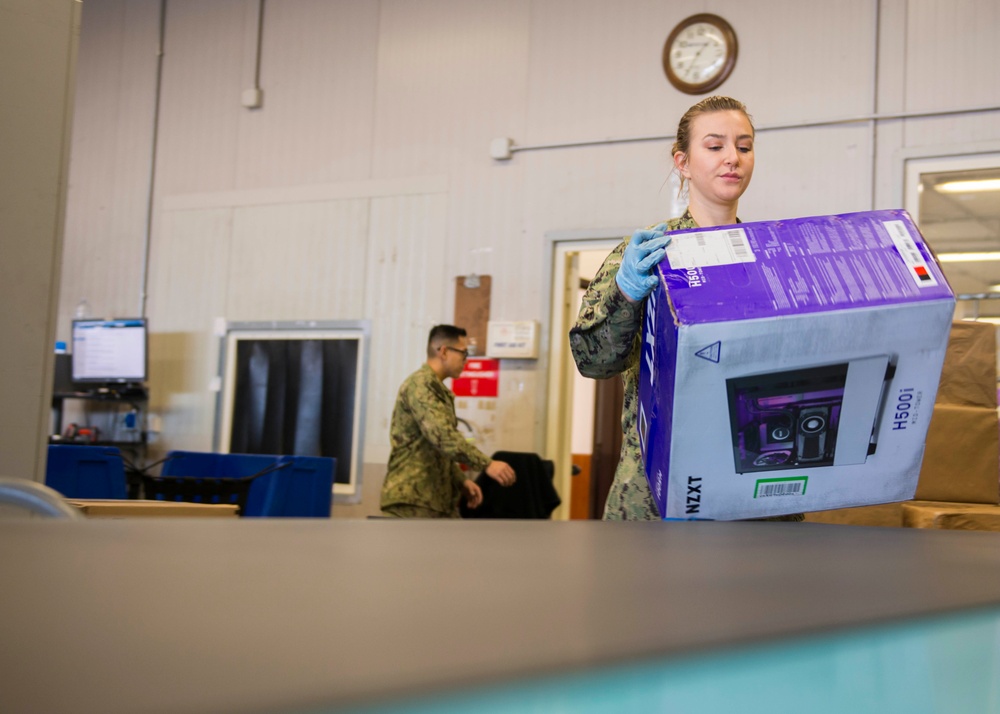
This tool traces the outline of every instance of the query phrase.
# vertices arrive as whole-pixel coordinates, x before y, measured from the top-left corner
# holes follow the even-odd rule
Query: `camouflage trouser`
[[[742,520],[755,521],[783,521],[800,522],[804,521],[804,513],[792,514],[760,518],[748,519],[744,519]]]
[[[434,518],[445,519],[460,518],[460,514],[457,510],[452,513],[448,514],[433,510],[422,506],[407,504],[395,504],[381,508],[382,512],[386,516],[402,518]]]
[[[627,436],[623,442],[619,463],[616,469],[614,480],[608,495],[603,516],[605,520],[659,520],[660,516],[643,469],[637,441],[634,445]]]

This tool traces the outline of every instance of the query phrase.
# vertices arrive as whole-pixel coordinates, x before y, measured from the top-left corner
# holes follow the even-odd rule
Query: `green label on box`
[[[793,477],[758,479],[755,484],[754,499],[759,498],[781,496],[797,496],[805,494],[808,480],[808,476],[800,476],[798,477]]]

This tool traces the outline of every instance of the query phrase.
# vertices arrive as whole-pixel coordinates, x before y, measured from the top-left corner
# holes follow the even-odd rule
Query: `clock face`
[[[720,29],[706,22],[697,22],[682,30],[675,39],[670,51],[669,64],[676,76],[682,81],[692,85],[699,85],[709,81],[721,72],[725,65],[727,53],[727,42]]]
[[[718,15],[703,13],[686,18],[674,28],[664,45],[663,56],[663,68],[670,82],[680,91],[691,94],[705,93],[721,85],[728,77],[734,68],[738,49],[737,38],[730,24]]]

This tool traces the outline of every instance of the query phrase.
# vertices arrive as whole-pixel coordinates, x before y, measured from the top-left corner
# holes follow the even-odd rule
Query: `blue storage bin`
[[[332,491],[336,459],[327,457],[284,456],[251,454],[230,454],[178,451],[170,451],[161,471],[162,476],[203,478],[208,479],[241,479],[265,472],[251,481],[245,500],[241,505],[241,515],[248,517],[329,517],[331,512]]]
[[[50,444],[47,451],[46,484],[67,498],[94,499],[125,499],[127,495],[127,486],[124,463],[120,450],[115,447],[79,445]]]
[[[255,480],[250,489],[245,516],[293,517],[331,517],[332,492],[337,459],[329,457],[282,456],[279,460],[277,469]]]

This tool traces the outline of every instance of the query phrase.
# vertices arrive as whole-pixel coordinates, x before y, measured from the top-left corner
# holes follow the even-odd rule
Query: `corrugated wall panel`
[[[669,90],[660,65],[663,43],[673,24],[695,11],[689,2],[631,2],[624,5],[593,0],[556,0],[532,5],[532,50],[529,77],[529,134],[518,139],[528,144],[583,140],[606,136],[635,136],[669,132],[668,125],[689,103],[687,98]]]
[[[526,158],[532,165],[526,177],[525,204],[529,235],[548,231],[571,230],[580,226],[606,227],[613,226],[643,225],[664,216],[671,204],[669,178],[672,165],[667,142],[644,142],[620,145],[586,147],[578,150],[542,152]],[[614,160],[610,162],[608,154],[614,154]]]
[[[81,298],[88,300],[91,316],[133,316],[139,314],[140,290],[152,159],[151,152],[155,83],[158,4],[154,0],[97,2],[83,14],[78,63],[87,76],[86,97],[78,97],[75,112],[63,252],[63,263],[57,334],[66,341],[69,337],[69,323]]]
[[[447,275],[487,274],[493,276],[491,303],[491,316],[495,319],[516,319],[533,300],[539,288],[535,275],[540,266],[540,248],[537,240],[525,240],[524,208],[525,204],[523,166],[511,163],[499,171],[480,167],[462,170],[449,185],[449,205],[462,206],[463,210],[449,210],[448,217],[445,269]]]
[[[173,449],[211,450],[216,394],[209,386],[217,373],[218,339],[214,334],[216,318],[224,316],[228,286],[227,281],[232,239],[233,211],[229,208],[164,212],[151,255],[152,269],[149,290],[148,313],[150,328],[150,409],[162,419],[162,436],[153,442],[153,453],[161,453]]]
[[[266,3],[263,22],[260,74],[264,108],[240,111],[236,186],[241,188],[327,183],[370,176],[374,118],[375,67],[378,44],[379,3],[368,0],[286,0]]]
[[[167,4],[164,58],[161,97],[159,143],[157,158],[157,191],[159,195],[214,191],[234,188],[237,184],[238,126],[243,108],[241,104],[243,77],[245,24],[256,19],[257,3],[249,0],[172,0]]]
[[[235,209],[232,252],[228,268],[228,288],[224,315],[231,321],[264,320],[332,320],[361,319],[363,315],[368,208],[366,198],[343,201],[279,204]]]
[[[429,330],[436,324],[453,322],[453,316],[444,312],[454,293],[454,281],[444,270],[447,197],[444,193],[390,198],[376,198],[371,201],[370,234],[365,296],[366,314],[373,322],[367,393],[367,409],[365,433],[365,457],[368,462],[386,462],[389,446],[388,431],[397,390],[402,381],[426,360],[426,343]]]
[[[228,276],[233,228],[233,208],[220,207],[211,209],[170,211],[162,213],[160,228],[156,235],[150,258],[155,269],[151,271],[149,290],[148,312],[154,331],[169,331],[199,329],[211,330],[216,317],[225,315]]]
[[[377,89],[376,140],[373,157],[375,177],[451,172],[463,166],[490,167],[488,149],[491,138],[519,133],[525,123],[525,81],[529,68],[529,0],[511,0],[503,2],[468,2],[464,0],[439,0],[432,5],[406,0],[382,0],[381,5]]]
[[[840,213],[868,210],[872,207],[872,128],[868,122],[828,127],[818,127],[760,134],[755,144],[756,163],[753,180],[740,204],[740,215],[745,220],[772,220],[777,218]]]
[[[907,110],[916,111],[996,105],[1000,104],[1000,44],[996,41],[1000,25],[1000,3],[977,0],[956,0],[940,3],[909,0],[907,4],[906,91]]]
[[[905,97],[907,111],[928,111],[995,106],[1000,106],[1000,44],[995,40],[1000,25],[1000,3],[977,0],[961,0],[944,4],[911,1],[907,5]],[[905,122],[904,141],[906,146],[919,151],[918,147],[933,147],[933,153],[939,153],[942,146],[968,147],[969,145],[1000,142],[1000,111],[945,117],[912,119]]]

